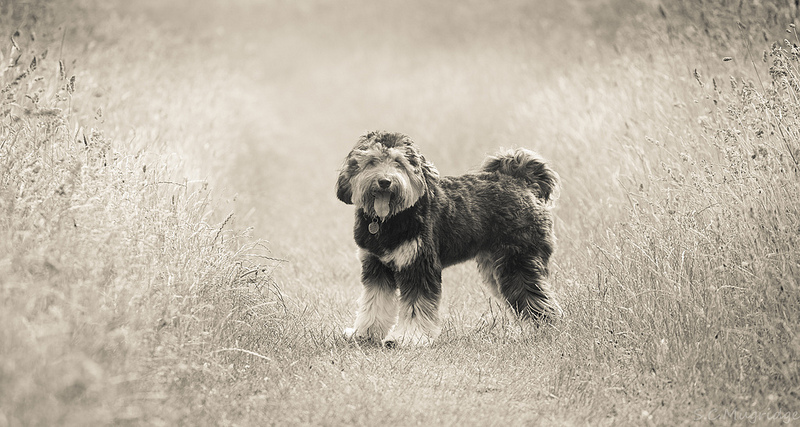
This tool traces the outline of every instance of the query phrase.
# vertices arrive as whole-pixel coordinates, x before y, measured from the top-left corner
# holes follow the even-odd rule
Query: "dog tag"
[[[368,229],[371,234],[377,234],[379,230],[379,225],[377,221],[378,220],[372,220],[374,221],[370,223],[368,227]]]

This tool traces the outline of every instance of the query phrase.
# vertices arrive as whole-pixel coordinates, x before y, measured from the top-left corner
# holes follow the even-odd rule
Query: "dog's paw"
[[[427,335],[419,328],[411,328],[413,329],[392,330],[382,342],[383,346],[387,348],[393,348],[405,346],[424,346],[429,345],[433,342],[433,338]]]
[[[381,338],[369,333],[363,333],[359,332],[354,328],[346,328],[343,333],[343,335],[346,340],[355,342],[363,344],[377,344],[381,342]]]

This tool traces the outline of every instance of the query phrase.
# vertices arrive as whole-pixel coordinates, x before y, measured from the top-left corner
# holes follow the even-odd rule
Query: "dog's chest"
[[[413,209],[409,209],[380,223],[375,222],[361,212],[357,212],[354,233],[355,241],[359,247],[381,258],[384,263],[400,265],[406,264],[414,257],[418,250],[421,242],[422,222],[420,218]]]

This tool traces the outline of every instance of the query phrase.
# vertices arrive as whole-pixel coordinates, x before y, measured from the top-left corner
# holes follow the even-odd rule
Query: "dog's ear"
[[[419,155],[421,163],[420,167],[423,174],[425,178],[429,183],[434,184],[439,181],[439,173],[435,166],[430,162],[425,159],[423,155]]]
[[[337,180],[336,189],[336,194],[338,199],[347,204],[353,204],[352,199],[352,189],[350,181],[352,174],[351,169],[346,163],[340,172]]]
[[[336,189],[337,198],[338,198],[343,202],[347,204],[353,204],[352,199],[352,192],[351,179],[358,169],[358,163],[351,152],[346,159],[342,167],[337,180]]]
[[[406,157],[416,173],[421,173],[426,183],[435,184],[439,179],[439,173],[435,166],[431,162],[427,161],[413,142],[406,136],[404,136],[404,148]]]

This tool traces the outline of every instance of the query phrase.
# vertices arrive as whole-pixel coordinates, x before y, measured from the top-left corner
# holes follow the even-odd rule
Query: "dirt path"
[[[334,55],[311,34],[303,32],[315,26],[299,7],[276,7],[254,5],[242,1],[195,8],[192,3],[163,5],[159,2],[130,4],[125,13],[144,14],[167,33],[187,42],[178,48],[189,50],[203,50],[207,55],[210,66],[230,70],[230,92],[245,94],[234,106],[236,110],[230,123],[230,140],[218,142],[225,146],[222,161],[213,178],[229,197],[236,195],[235,210],[241,226],[253,226],[255,237],[268,240],[274,255],[301,264],[312,258],[334,257],[342,241],[349,242],[349,224],[352,212],[334,198],[333,185],[341,158],[365,125],[353,122],[358,114],[348,113],[350,100],[339,97],[336,92],[342,84],[356,84],[335,80],[347,77],[340,70],[343,62],[350,59]],[[293,272],[307,267],[289,267]],[[342,49],[334,41],[332,49]]]

